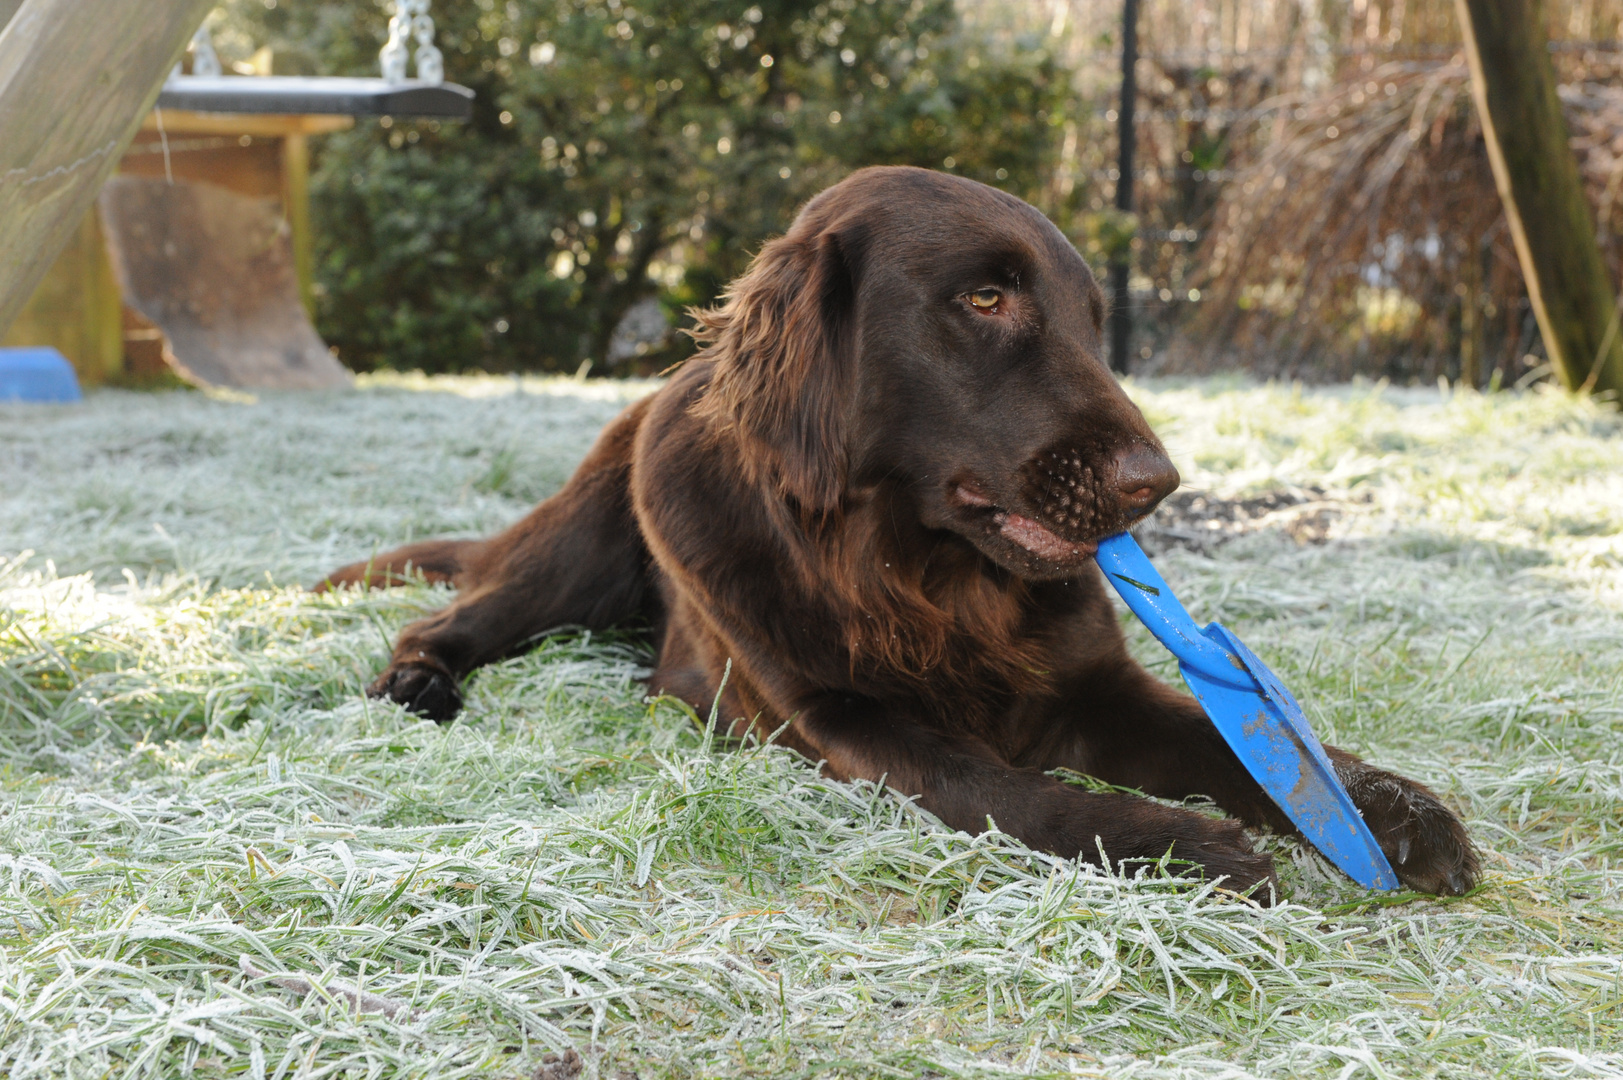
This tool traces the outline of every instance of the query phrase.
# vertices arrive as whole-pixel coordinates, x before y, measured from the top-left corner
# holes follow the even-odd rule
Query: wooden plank
[[[1546,350],[1558,376],[1569,389],[1623,391],[1623,333],[1619,332],[1617,304],[1577,168],[1557,92],[1540,5],[1534,0],[1455,0],[1464,35],[1474,97],[1495,179]]]
[[[138,3],[109,3],[105,0],[26,0],[0,33],[0,185],[0,301],[0,332],[9,325],[72,235],[157,96],[162,83],[215,0],[144,0]]]
[[[226,135],[170,135],[162,140],[143,130],[133,140],[124,155],[118,169],[120,174],[207,182],[248,196],[280,198],[283,184],[281,153],[282,139],[277,137]]]
[[[291,246],[300,299],[307,313],[313,318],[315,314],[314,295],[314,253],[310,217],[309,174],[309,152],[307,136],[300,134],[290,134],[281,141],[282,189],[281,197],[283,214],[289,225]]]
[[[95,209],[85,214],[66,246],[1,339],[0,346],[53,346],[73,364],[81,384],[91,386],[120,378],[123,368],[122,301]]]
[[[158,132],[160,118],[164,133],[171,138],[177,135],[208,135],[264,137],[279,137],[291,134],[315,135],[350,129],[354,126],[354,117],[319,115],[215,113],[165,108],[148,113],[141,123],[142,132]]]
[[[350,117],[178,113],[164,110],[165,140],[158,138],[154,114],[149,114],[118,167],[121,174],[210,183],[250,197],[278,199],[288,223],[299,292],[307,311],[313,311],[312,240],[309,224],[308,151],[306,132],[340,130],[353,124]],[[133,312],[125,311],[94,207],[0,340],[4,346],[50,345],[64,354],[76,367],[82,384],[91,385],[122,377],[127,360],[132,374],[150,376],[163,369],[161,333],[152,327],[131,329],[123,324]]]
[[[206,182],[245,195],[278,199],[291,231],[291,241],[300,294],[307,311],[313,314],[313,239],[310,226],[308,131],[336,131],[354,123],[350,117],[177,113],[163,109],[164,139],[157,137],[154,126],[146,122],[124,156],[120,169],[121,174]],[[174,130],[177,116],[183,118],[180,131]]]
[[[352,379],[317,335],[301,304],[293,258],[278,199],[244,197],[210,184],[121,176],[108,181],[99,200],[115,268],[127,302],[165,333],[177,367],[192,380],[208,385],[255,389],[346,388]]]

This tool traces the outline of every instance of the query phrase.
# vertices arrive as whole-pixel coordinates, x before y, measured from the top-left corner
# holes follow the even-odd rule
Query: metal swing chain
[[[428,14],[430,0],[396,0],[394,13],[389,23],[389,40],[379,53],[383,79],[392,84],[406,81],[408,50],[408,38],[414,38],[417,44],[415,54],[417,79],[435,86],[443,82],[443,54],[434,44],[434,21]]]

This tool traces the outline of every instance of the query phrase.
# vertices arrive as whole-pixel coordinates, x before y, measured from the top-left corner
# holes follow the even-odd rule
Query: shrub
[[[911,164],[959,172],[1040,202],[1068,95],[1067,81],[1040,40],[993,42],[965,33],[950,0],[641,1],[635,6],[615,0],[481,0],[435,7],[447,77],[478,92],[469,123],[364,122],[320,147],[312,187],[318,251],[319,329],[353,368],[574,370],[586,359],[602,364],[610,334],[632,304],[656,295],[669,313],[711,301],[767,237],[784,229],[800,203],[853,169],[868,164]],[[221,14],[221,46],[272,43],[279,71],[372,74],[386,27],[385,5],[369,0],[265,6],[267,0],[237,0]],[[650,371],[683,354],[675,340],[632,365]]]

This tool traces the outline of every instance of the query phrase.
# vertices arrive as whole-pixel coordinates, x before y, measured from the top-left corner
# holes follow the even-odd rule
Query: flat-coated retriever
[[[966,179],[907,167],[864,169],[810,201],[784,237],[768,243],[718,307],[698,315],[699,350],[663,388],[610,423],[564,489],[492,539],[419,542],[334,572],[327,583],[391,584],[414,570],[461,590],[451,606],[404,629],[389,665],[368,691],[440,721],[458,713],[461,678],[559,626],[607,627],[639,615],[653,624],[659,657],[649,685],[708,712],[732,661],[719,709],[734,735],[771,732],[837,777],[881,780],[960,830],[1002,829],[1036,848],[1093,861],[1156,860],[1168,854],[1240,889],[1274,881],[1271,858],[1256,851],[1239,824],[1124,794],[1091,792],[1046,774],[1062,767],[1171,800],[1204,793],[1241,822],[1289,830],[1289,823],[1243,768],[1192,698],[1156,680],[1131,658],[1092,555],[1097,541],[1147,513],[1180,482],[1159,441],[1100,360],[1104,296],[1079,254],[1047,219],[1019,199]],[[1326,749],[1403,882],[1424,892],[1464,892],[1479,868],[1461,822],[1422,785]]]

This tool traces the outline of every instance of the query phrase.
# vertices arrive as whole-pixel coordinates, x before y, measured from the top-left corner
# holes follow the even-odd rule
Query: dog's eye
[[[970,303],[978,309],[985,311],[995,310],[1003,298],[1002,294],[999,290],[991,288],[983,288],[970,293],[967,297]]]

